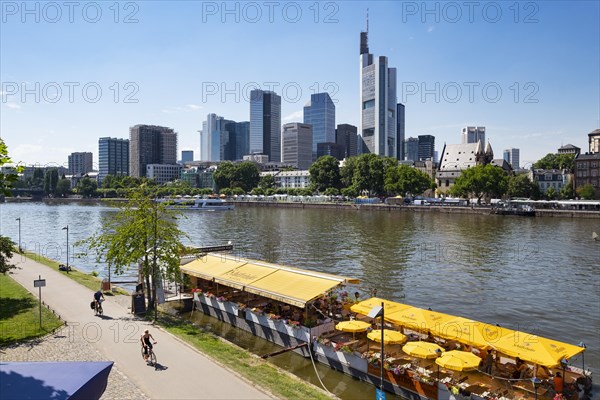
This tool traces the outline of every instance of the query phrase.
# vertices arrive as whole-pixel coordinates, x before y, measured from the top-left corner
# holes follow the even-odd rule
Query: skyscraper
[[[404,148],[405,152],[404,159],[407,160],[414,161],[418,161],[419,159],[419,139],[417,138],[409,137],[409,138],[405,140]]]
[[[479,127],[469,126],[462,129],[461,133],[462,139],[462,144],[471,143],[476,143],[480,140],[482,144],[485,144],[485,127]]]
[[[82,175],[92,171],[93,169],[93,156],[91,152],[75,152],[68,156],[68,167],[70,175]]]
[[[397,145],[397,128],[396,75],[396,68],[388,68],[388,57],[380,56],[375,58],[369,53],[368,42],[368,20],[367,22],[367,31],[360,34],[360,67],[361,71],[360,88],[361,109],[360,114],[360,129],[359,134],[362,138],[365,146],[361,152],[368,152],[384,156],[397,157],[398,152]]]
[[[250,100],[250,154],[266,154],[271,162],[281,162],[281,97],[272,91],[264,91],[256,89],[251,91]]]
[[[165,127],[149,125],[137,125],[130,128],[130,138],[129,143],[130,147],[129,166],[130,177],[146,177],[146,168],[148,164],[154,164],[175,165],[177,160],[177,134],[173,129]]]
[[[201,161],[220,161],[226,159],[224,154],[225,150],[229,143],[229,134],[226,128],[227,124],[231,123],[234,121],[227,120],[222,117],[212,113],[207,115],[207,119],[203,123],[200,140],[200,145]]]
[[[520,159],[520,150],[516,148],[510,148],[505,150],[504,149],[503,156],[504,160],[508,162],[511,166],[513,170],[517,170],[521,167],[519,167]]]
[[[228,141],[224,147],[223,152],[224,155],[223,160],[242,160],[244,155],[249,155],[249,130],[250,124],[248,121],[240,122],[235,122],[231,121],[225,124],[225,129],[228,133],[229,136]]]
[[[434,161],[435,141],[435,137],[431,135],[418,135],[418,160],[423,161],[429,160]]]
[[[343,150],[342,159],[358,155],[358,144],[357,127],[349,124],[338,124],[336,131],[336,142]]]
[[[312,126],[308,124],[294,123],[289,123],[284,125],[283,124],[282,139],[283,144],[282,149],[282,163],[286,164],[295,165],[298,169],[305,170],[309,168],[312,163],[312,145],[313,143]]]
[[[99,139],[99,161],[98,182],[100,186],[107,175],[120,176],[129,176],[129,140],[127,139],[105,137]]]
[[[194,158],[194,154],[193,150],[183,150],[181,153],[181,160],[183,164],[187,162],[192,162]]]
[[[313,161],[316,160],[317,150],[317,144],[326,142],[330,143],[335,142],[335,106],[328,93],[317,93],[311,95],[311,100],[304,106],[304,124],[308,124],[312,125],[312,152]]]
[[[396,129],[397,133],[397,137],[396,141],[397,145],[397,153],[396,157],[399,161],[404,159],[404,153],[405,131],[405,106],[399,102],[397,105],[397,127]]]

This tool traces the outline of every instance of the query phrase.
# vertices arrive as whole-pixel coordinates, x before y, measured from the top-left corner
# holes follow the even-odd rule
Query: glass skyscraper
[[[105,137],[99,139],[99,161],[98,182],[100,186],[103,180],[107,175],[120,176],[129,176],[129,140],[127,139]]]
[[[268,156],[270,162],[281,162],[281,97],[272,91],[264,91],[256,89],[251,91],[250,98],[250,137],[249,150],[250,154],[263,154]]]
[[[328,93],[317,93],[311,95],[311,100],[304,106],[304,124],[308,124],[312,125],[312,153],[313,161],[316,160],[318,143],[331,143],[336,141],[335,132],[335,106]]]

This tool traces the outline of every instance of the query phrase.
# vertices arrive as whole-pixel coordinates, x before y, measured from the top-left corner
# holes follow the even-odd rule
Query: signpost
[[[42,328],[42,309],[41,292],[41,288],[45,286],[46,286],[46,281],[45,279],[41,279],[41,275],[39,275],[39,279],[38,280],[34,280],[34,287],[38,287],[39,289],[39,311],[40,331]]]

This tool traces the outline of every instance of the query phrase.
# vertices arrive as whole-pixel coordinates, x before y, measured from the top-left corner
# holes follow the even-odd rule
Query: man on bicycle
[[[103,302],[105,299],[103,294],[101,290],[99,290],[94,294],[94,298],[96,306],[96,312],[98,312],[98,311],[101,306],[101,298]]]
[[[152,349],[153,348],[151,340],[151,338],[154,344],[156,344],[157,343],[150,333],[148,329],[147,328],[141,336],[140,340],[142,345],[144,349],[144,361],[146,362],[148,361],[149,353],[148,349]]]

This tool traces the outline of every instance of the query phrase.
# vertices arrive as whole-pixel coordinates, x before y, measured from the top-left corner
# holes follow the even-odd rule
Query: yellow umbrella
[[[387,321],[395,323],[395,324],[422,331],[426,331],[455,317],[450,315],[427,310],[415,307],[410,307],[391,313],[385,313],[384,317]]]
[[[444,322],[444,323],[433,326],[430,330],[433,335],[477,347],[482,348],[493,346],[500,338],[513,332],[512,330],[460,317],[455,317]]]
[[[354,337],[355,332],[363,332],[367,330],[371,327],[371,324],[363,321],[353,320],[348,321],[343,321],[336,324],[335,329],[345,332],[352,332]]]
[[[400,303],[390,301],[375,297],[362,301],[351,306],[351,311],[359,314],[368,315],[372,308],[376,306],[381,306],[382,301],[384,304],[384,310],[385,314],[391,313],[403,309],[413,307],[408,305]]]
[[[440,366],[449,369],[457,371],[468,371],[477,369],[482,360],[481,358],[470,352],[466,352],[462,351],[453,350],[444,353],[438,358],[434,361]]]
[[[437,358],[439,353],[444,351],[444,349],[434,343],[421,341],[413,341],[415,342],[410,342],[403,346],[402,349],[406,354],[417,357],[421,358],[432,359]]]
[[[408,338],[400,332],[388,329],[384,329],[384,344],[400,344],[404,343]],[[373,330],[367,334],[367,337],[372,340],[381,343],[381,330]]]
[[[584,351],[585,348],[557,341],[518,331],[513,332],[500,338],[493,346],[496,350],[513,357],[518,357],[525,361],[527,361],[547,367],[553,367],[558,365],[562,359],[568,359]]]

